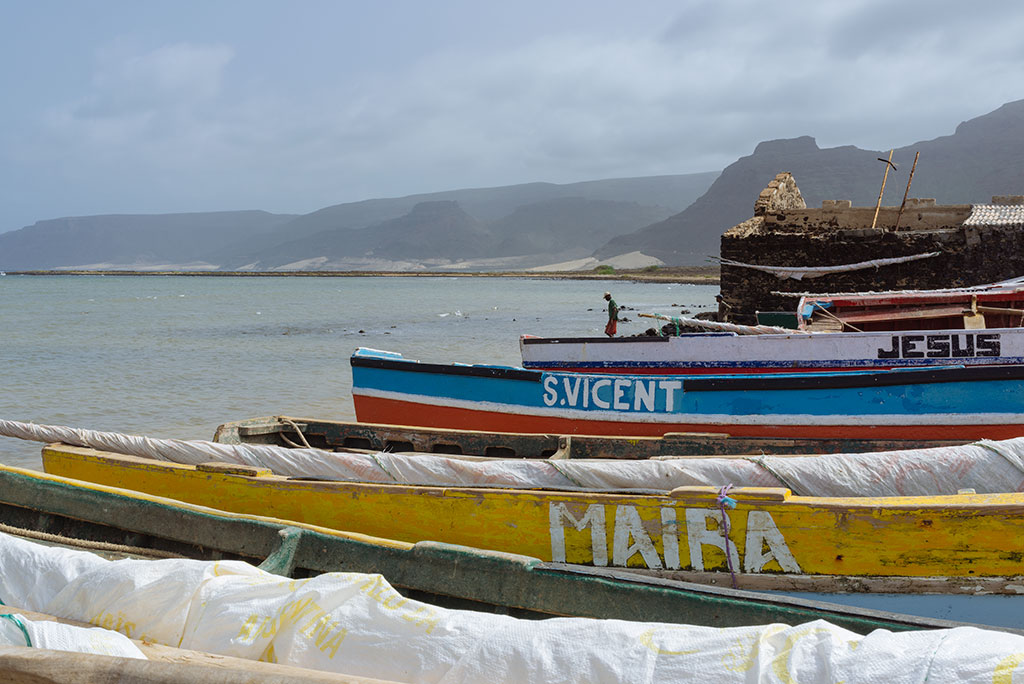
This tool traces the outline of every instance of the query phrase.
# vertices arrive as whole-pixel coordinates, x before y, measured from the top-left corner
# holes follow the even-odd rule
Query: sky
[[[821,147],[849,145],[882,151],[953,133],[957,124],[1024,96],[1024,3],[928,0],[789,0],[785,2],[658,0],[519,0],[502,3],[473,0],[89,0],[0,0],[0,233],[64,216],[257,209],[298,215],[343,202],[464,188],[719,171],[766,140],[812,135]]]

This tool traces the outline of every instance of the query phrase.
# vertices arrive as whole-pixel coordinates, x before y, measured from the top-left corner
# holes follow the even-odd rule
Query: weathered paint
[[[1013,423],[967,424],[879,424],[862,417],[856,423],[851,416],[849,424],[827,423],[810,425],[795,423],[792,419],[780,418],[773,424],[761,419],[751,425],[737,421],[703,423],[697,422],[675,423],[662,422],[581,420],[570,417],[531,415],[381,398],[354,394],[353,403],[359,420],[384,423],[410,419],[402,416],[414,416],[418,425],[441,428],[456,425],[463,425],[479,431],[579,434],[617,436],[658,436],[671,432],[726,432],[735,437],[819,440],[874,440],[959,441],[985,439],[1010,439],[1024,435],[1024,415],[1016,416]],[[949,420],[953,417],[947,415],[933,418]]]
[[[522,554],[546,560],[564,560],[569,563],[637,568],[728,571],[716,488],[688,486],[660,496],[437,487],[297,481],[275,476],[244,476],[55,445],[42,452],[46,471],[69,477],[142,491],[231,511],[263,515],[412,542],[430,540]],[[781,489],[741,488],[729,492],[739,505],[730,511],[728,545],[734,569],[740,576],[779,573],[841,576],[982,577],[1020,576],[1024,563],[1024,493],[924,497],[850,498],[796,497]]]
[[[271,556],[260,566],[274,573],[300,568],[303,574],[331,571],[381,573],[393,586],[409,590],[442,605],[452,598],[457,606],[525,615],[565,615],[703,625],[722,627],[780,622],[794,625],[820,618],[863,634],[879,628],[894,630],[950,627],[956,624],[886,612],[861,610],[712,587],[704,587],[602,569],[544,563],[534,558],[433,542],[405,543],[260,516],[230,513],[142,493],[0,465],[0,519],[30,529],[58,532],[67,537],[135,545],[141,543],[200,559]],[[71,452],[86,453],[86,448],[60,447]],[[957,579],[958,588],[972,583]],[[824,590],[819,579],[814,587]]]
[[[1024,435],[1024,365],[1011,365],[861,372],[709,376],[666,376],[588,375],[544,372],[487,365],[430,364],[402,359],[392,353],[358,348],[351,358],[353,402],[358,420],[376,423],[413,423],[419,426],[507,432],[619,435],[657,435],[672,432],[722,432],[747,437],[885,439],[1003,439]]]
[[[965,440],[911,439],[842,439],[744,438],[722,433],[693,432],[675,433],[646,437],[543,434],[428,428],[278,416],[233,421],[219,426],[213,441],[232,444],[249,443],[294,446],[304,439],[313,447],[329,449],[337,448],[426,453],[456,454],[508,458],[599,459],[641,459],[670,456],[853,453],[936,447],[965,443]]]
[[[978,331],[950,330],[851,332],[830,332],[747,335],[718,332],[690,333],[669,337],[579,338],[547,338],[524,336],[519,339],[524,368],[541,370],[641,375],[817,372],[931,367],[950,364],[977,365],[1024,364],[1024,327]]]

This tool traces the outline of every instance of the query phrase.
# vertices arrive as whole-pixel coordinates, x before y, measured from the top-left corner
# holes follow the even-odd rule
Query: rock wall
[[[806,209],[790,174],[779,174],[757,199],[754,217],[726,232],[721,239],[722,260],[770,266],[834,266],[938,251],[942,254],[930,258],[797,280],[738,266],[722,263],[720,319],[743,324],[755,324],[757,311],[794,311],[798,299],[778,292],[838,292],[955,287],[982,284],[1024,275],[1024,228],[1020,225],[964,225],[964,221],[971,213],[971,205],[936,205],[934,199],[909,200],[901,214],[899,207],[882,207],[875,220],[875,207],[851,207],[849,201],[825,201],[821,209]],[[993,204],[1018,203],[1018,197],[993,198]]]

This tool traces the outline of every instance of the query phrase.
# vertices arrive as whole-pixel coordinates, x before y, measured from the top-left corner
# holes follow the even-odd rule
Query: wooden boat
[[[862,634],[881,627],[889,630],[926,629],[951,626],[947,621],[832,605],[814,601],[707,586],[601,568],[545,562],[534,557],[483,550],[433,541],[398,541],[251,514],[231,513],[138,491],[133,491],[0,465],[0,531],[47,543],[83,548],[111,558],[153,558],[182,557],[209,560],[235,559],[248,561],[268,571],[299,578],[331,571],[380,573],[403,594],[435,605],[531,617],[574,616],[695,624],[722,627],[779,622],[794,625],[819,618]],[[53,445],[47,453],[122,459],[133,468],[150,469],[157,482],[172,472],[159,463],[79,448]],[[190,472],[254,484],[254,471],[222,464]],[[280,513],[280,506],[252,507],[246,502],[241,508]],[[193,500],[207,499],[207,491],[196,491]]]
[[[106,563],[86,553],[47,549],[0,534],[1,585],[7,595],[24,587],[35,567],[46,568],[37,586],[23,593],[76,619],[106,610],[105,616],[161,635],[162,640],[208,645],[214,650],[294,663],[344,675],[332,680],[354,682],[367,675],[405,682],[429,680],[453,683],[539,684],[556,681],[724,681],[847,681],[871,672],[871,681],[899,681],[900,675],[926,673],[935,681],[1008,681],[1020,665],[1024,632],[967,626],[905,633],[879,629],[862,636],[820,620],[793,626],[766,624],[718,630],[702,626],[592,619],[524,620],[507,616],[438,609],[402,596],[381,580],[354,573],[332,573],[302,580],[282,579],[243,564],[183,561]],[[98,678],[110,674],[119,681],[170,681],[159,670],[127,667],[97,670]],[[240,681],[234,677],[193,679],[182,666],[177,680],[205,684]],[[17,680],[6,670],[5,681],[45,682],[33,671]],[[72,656],[67,661],[89,668],[89,660]],[[280,681],[309,681],[290,678],[282,671]],[[254,675],[248,681],[269,681]]]
[[[726,332],[696,332],[677,335],[616,338],[551,338],[524,336],[520,339],[523,366],[528,369],[589,373],[642,374],[692,374],[779,373],[926,368],[944,365],[986,366],[1024,363],[1024,327],[978,330],[907,330],[894,333],[889,331],[741,334]]]
[[[230,444],[265,444],[294,448],[311,447],[329,450],[359,450],[476,456],[490,458],[577,459],[619,459],[630,460],[684,456],[767,454],[819,454],[901,450],[963,444],[965,440],[860,439],[791,439],[735,437],[722,433],[673,433],[652,437],[615,437],[609,436],[514,433],[428,428],[326,420],[302,417],[268,416],[229,422],[219,426],[214,436],[214,442]]]
[[[793,332],[767,326],[740,326],[684,319],[671,319],[713,329],[702,332],[684,331],[672,336],[609,338],[582,337],[570,338],[520,337],[523,366],[529,369],[577,372],[641,374],[711,374],[870,370],[932,367],[951,364],[981,366],[1024,363],[1024,282],[1019,279],[1002,283],[956,289],[805,295],[791,314]],[[758,321],[770,322],[759,313]]]
[[[122,487],[245,514],[261,513],[336,529],[349,529],[411,542],[425,539],[525,555],[556,563],[632,570],[675,579],[761,590],[804,592],[853,602],[865,599],[887,601],[902,612],[952,615],[964,620],[1021,627],[1024,536],[1024,493],[938,493],[926,496],[799,497],[780,487],[739,487],[726,492],[719,487],[681,486],[667,490],[509,489],[485,486],[420,485],[333,481],[276,475],[266,468],[223,464],[185,465],[62,445],[49,445],[42,452],[47,472],[110,486]]]
[[[400,354],[360,348],[351,356],[353,400],[358,421],[504,432],[619,435],[662,435],[669,432],[722,432],[741,437],[780,438],[904,439],[1001,439],[1024,435],[1024,365],[898,370],[863,372],[714,376],[616,376],[547,372],[488,365],[432,364],[403,359]]]
[[[1024,278],[1004,282],[964,288],[828,294],[809,294],[801,297],[797,309],[797,329],[812,331],[939,331],[943,332],[985,330],[985,337],[975,339],[974,352],[980,347],[988,357],[1000,357],[1001,345],[1017,338],[1012,332],[1024,325]],[[967,336],[960,336],[961,344],[951,339],[952,350],[947,350],[941,338],[928,338],[917,346],[920,350],[937,355],[941,353],[973,357]]]

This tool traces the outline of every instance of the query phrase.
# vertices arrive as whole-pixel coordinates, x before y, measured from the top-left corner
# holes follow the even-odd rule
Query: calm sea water
[[[31,276],[0,276],[0,418],[184,439],[210,439],[219,424],[231,420],[276,414],[353,420],[349,355],[359,345],[390,350],[425,361],[520,364],[518,335],[601,335],[606,318],[603,291],[611,290],[631,322],[620,324],[620,334],[632,334],[651,327],[651,321],[635,317],[639,311],[677,315],[681,306],[696,312],[713,309],[717,286],[507,278],[199,277]],[[25,467],[40,468],[39,445],[0,436],[0,462]]]

